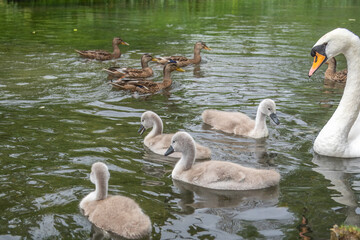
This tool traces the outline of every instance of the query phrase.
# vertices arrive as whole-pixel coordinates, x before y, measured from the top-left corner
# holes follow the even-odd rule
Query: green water
[[[209,1],[22,1],[16,2],[0,0],[0,212],[0,239],[90,239],[94,232],[88,220],[81,215],[78,206],[80,200],[94,188],[89,178],[91,164],[97,161],[105,162],[109,167],[111,175],[109,186],[110,193],[128,196],[137,201],[153,222],[152,239],[299,239],[302,216],[308,219],[308,236],[313,239],[328,239],[331,225],[344,223],[359,224],[360,160],[330,159],[313,155],[312,143],[321,128],[333,113],[342,95],[342,88],[330,88],[323,85],[323,66],[310,81],[307,76],[312,60],[309,54],[312,46],[323,34],[337,27],[344,27],[360,35],[360,4],[356,1],[262,1],[257,0]],[[187,130],[198,142],[212,148],[212,159],[225,160],[256,168],[274,167],[283,176],[278,188],[251,192],[221,193],[173,183],[170,174],[175,162],[150,152],[142,146],[143,137],[137,134],[141,114],[147,110],[155,111],[163,119],[166,133]],[[184,73],[176,72],[172,74],[173,86],[160,94],[143,96],[114,90],[106,83],[106,74],[100,70],[113,65],[139,67],[141,54],[149,53],[155,56],[182,55],[191,57],[194,43],[201,40],[214,50],[201,52],[203,60],[200,65],[186,67]],[[202,124],[200,116],[203,110],[210,108],[243,112],[254,118],[258,104],[264,97],[276,100],[281,125],[276,126],[268,121],[270,137],[265,140],[254,140],[217,132]],[[111,39],[118,35],[131,46],[121,46],[122,59],[102,62],[85,60],[78,57],[74,50],[101,49],[111,51]],[[162,67],[152,64],[155,73],[153,79],[162,79]],[[338,69],[347,67],[343,56],[338,57]]]

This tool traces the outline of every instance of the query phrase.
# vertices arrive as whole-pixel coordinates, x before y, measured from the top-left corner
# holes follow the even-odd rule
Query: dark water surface
[[[95,187],[89,180],[90,166],[97,161],[105,162],[109,167],[111,175],[109,190],[111,194],[120,194],[133,198],[151,218],[153,224],[152,239],[298,239],[303,231],[311,239],[329,239],[329,227],[335,224],[359,224],[360,160],[332,159],[313,155],[312,144],[318,132],[334,112],[342,94],[342,88],[329,88],[323,84],[324,66],[310,81],[307,76],[312,61],[309,52],[314,43],[325,33],[337,27],[345,27],[360,35],[360,4],[356,1],[265,1],[254,0],[196,1],[31,1],[8,2],[0,0],[0,239],[89,239],[92,235],[92,226],[78,209],[79,201]],[[212,149],[212,159],[225,160],[256,168],[276,168],[282,176],[279,188],[241,192],[215,192],[171,181],[170,173],[175,163],[146,150],[137,131],[142,113],[147,110],[155,111],[163,118],[166,133],[186,130],[200,143]],[[184,73],[176,72],[172,74],[174,82],[171,88],[159,94],[143,96],[114,90],[106,83],[106,74],[100,69],[114,65],[140,67],[140,55],[147,52],[155,56],[184,55],[191,57],[194,43],[201,40],[214,50],[202,52],[203,61],[200,65],[186,67]],[[264,98],[273,98],[276,102],[281,123],[278,127],[268,121],[270,136],[265,140],[254,140],[217,132],[202,124],[200,113],[209,108],[243,112],[255,118],[257,104]],[[102,62],[85,60],[78,57],[73,49],[100,49],[111,50],[111,39],[118,35],[131,46],[120,46],[123,54],[120,60]],[[154,80],[162,79],[162,66],[152,65],[155,72]],[[338,59],[339,69],[347,67],[343,56]],[[309,221],[307,226],[300,226],[303,215]]]

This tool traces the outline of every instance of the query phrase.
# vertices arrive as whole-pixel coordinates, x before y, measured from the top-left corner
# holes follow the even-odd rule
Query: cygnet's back
[[[144,142],[145,146],[147,146],[150,150],[159,155],[163,155],[169,147],[171,142],[171,138],[172,138],[174,134],[163,134],[163,123],[160,117],[155,113],[151,111],[147,111],[142,114],[141,119],[141,126],[139,132],[142,134],[147,128],[152,128],[149,134],[145,137]],[[211,150],[208,148],[197,143],[196,144],[197,153],[196,155],[196,159],[207,159],[211,157]],[[177,158],[181,158],[181,153],[173,153],[175,154],[169,157]]]
[[[127,197],[116,195],[118,196],[107,196],[107,186],[109,177],[109,173],[106,165],[99,162],[92,165],[91,180],[96,186],[96,190],[88,194],[80,203],[80,207],[83,211],[85,216],[88,216],[89,221],[98,227],[129,239],[137,239],[149,235],[152,229],[151,222],[148,216],[144,214],[138,204],[133,200]]]
[[[211,125],[215,129],[220,130],[228,133],[250,137],[255,138],[262,138],[268,136],[268,130],[266,124],[266,116],[269,116],[277,125],[280,123],[277,117],[276,112],[276,106],[274,101],[270,99],[265,99],[259,104],[255,120],[242,113],[238,112],[228,112],[216,110],[205,110],[202,114],[202,118],[204,123]]]

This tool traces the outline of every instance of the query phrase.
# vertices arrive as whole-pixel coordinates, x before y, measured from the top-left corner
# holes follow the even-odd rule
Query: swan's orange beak
[[[309,72],[309,78],[315,73],[317,69],[319,69],[321,65],[325,62],[326,62],[327,58],[327,57],[317,52],[316,52],[312,66]]]

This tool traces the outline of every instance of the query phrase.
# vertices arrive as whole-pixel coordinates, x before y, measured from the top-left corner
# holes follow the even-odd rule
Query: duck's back
[[[141,209],[136,202],[129,198],[121,196],[110,196],[103,200],[93,201],[86,203],[84,210],[90,221],[98,227],[103,229],[117,234],[124,237],[131,239],[142,237],[147,235],[151,230],[151,222],[148,216],[143,213]]]
[[[204,162],[193,165],[191,169],[179,173],[178,176],[172,176],[177,180],[187,182],[195,185],[212,189],[225,190],[242,190],[261,189],[279,184],[280,176],[275,170],[267,170],[248,168],[235,163],[220,161],[207,161],[209,162]]]
[[[242,113],[238,112],[228,112],[216,110],[205,110],[202,115],[202,118],[205,123],[210,125],[214,128],[225,132],[230,133],[241,135],[246,135],[253,129],[255,125],[255,121],[246,115]]]

